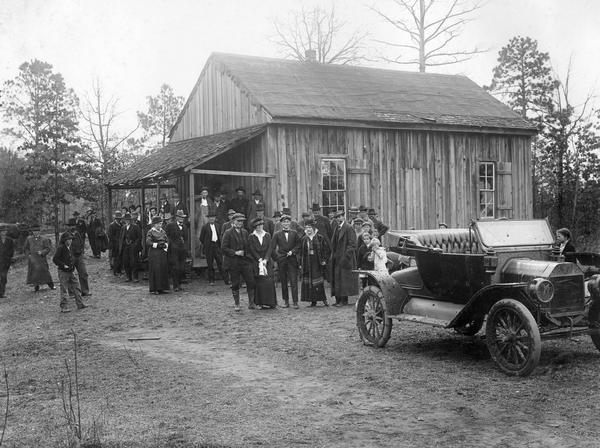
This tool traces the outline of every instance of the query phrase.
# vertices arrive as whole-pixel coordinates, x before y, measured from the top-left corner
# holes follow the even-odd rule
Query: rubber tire
[[[357,326],[361,339],[364,344],[378,347],[384,347],[389,339],[391,334],[392,326],[392,319],[386,316],[383,304],[384,298],[382,291],[376,286],[371,285],[366,287],[362,292],[356,304],[356,310]],[[379,325],[373,325],[374,320],[378,321]],[[366,323],[371,322],[370,328]],[[373,329],[370,332],[369,328]]]
[[[506,374],[512,376],[528,376],[535,368],[539,362],[541,351],[541,339],[538,326],[530,311],[519,301],[512,299],[502,299],[493,305],[489,312],[486,324],[486,343],[491,356],[500,369]],[[497,331],[501,327],[506,327],[506,321],[504,326],[498,321],[502,317],[507,318],[512,317],[509,327],[514,329],[514,324],[524,327],[519,332],[523,337],[527,337],[526,345],[528,349],[523,361],[517,364],[508,361],[507,357],[504,356],[498,344]],[[513,348],[512,353],[519,355],[515,349],[515,345],[513,341],[507,341],[506,347]]]
[[[589,310],[588,315],[588,322],[600,322],[600,301],[598,300],[593,302]],[[600,333],[591,333],[590,336],[595,347],[600,351]],[[589,327],[594,330],[599,331],[600,329]]]

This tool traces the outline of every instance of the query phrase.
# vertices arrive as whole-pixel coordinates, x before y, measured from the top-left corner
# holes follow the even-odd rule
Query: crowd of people
[[[195,219],[197,252],[206,258],[208,282],[214,286],[217,272],[224,283],[231,287],[235,310],[240,311],[240,289],[245,282],[249,309],[278,307],[276,283],[280,282],[283,307],[299,308],[299,302],[329,306],[325,285],[329,282],[335,306],[348,305],[348,297],[358,294],[357,270],[374,270],[387,271],[389,259],[380,239],[389,230],[378,217],[374,209],[362,206],[330,210],[327,217],[321,215],[321,206],[316,203],[296,221],[287,207],[275,212],[272,218],[266,217],[261,193],[257,189],[248,200],[243,187],[238,188],[234,197],[228,201],[222,192],[217,192],[210,198],[208,189],[203,186],[194,217],[189,217],[186,207],[175,193],[173,206],[164,195],[159,207],[150,207],[148,215],[143,217],[139,205],[117,210],[105,233],[102,222],[93,210],[88,211],[84,220],[77,211],[69,221],[52,259],[57,268],[60,287],[60,310],[69,313],[67,298],[73,296],[78,309],[86,308],[82,298],[91,295],[84,255],[87,237],[94,258],[101,258],[101,253],[107,250],[110,268],[115,276],[123,276],[126,282],[139,282],[142,271],[147,273],[149,292],[156,295],[181,290],[186,280],[186,262],[190,257],[190,219]],[[22,249],[28,261],[26,284],[31,285],[36,292],[44,285],[53,290],[55,285],[47,260],[52,248],[51,240],[41,234],[39,226],[31,225]],[[14,260],[16,236],[9,233],[15,228],[0,227],[0,297],[4,298],[9,267]],[[557,247],[562,255],[574,251],[569,230],[562,228],[556,232]]]

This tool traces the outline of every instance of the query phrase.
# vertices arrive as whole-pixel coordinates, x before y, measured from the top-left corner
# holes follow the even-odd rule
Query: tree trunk
[[[419,36],[419,71],[423,74],[426,70],[425,51],[425,30],[424,26],[425,22],[425,7],[424,0],[420,0],[419,4],[420,10]]]

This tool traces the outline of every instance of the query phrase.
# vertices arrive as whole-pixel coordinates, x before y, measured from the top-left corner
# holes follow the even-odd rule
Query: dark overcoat
[[[249,233],[243,227],[238,234],[234,226],[225,231],[222,238],[223,268],[229,270],[242,270],[253,260],[249,257],[248,248]],[[238,256],[234,254],[239,250],[244,250],[244,256]]]
[[[357,274],[351,271],[356,270],[356,254],[357,238],[354,229],[345,221],[341,226],[337,225],[334,229],[331,244],[332,251],[331,268],[331,296],[350,296],[358,294],[358,279]]]

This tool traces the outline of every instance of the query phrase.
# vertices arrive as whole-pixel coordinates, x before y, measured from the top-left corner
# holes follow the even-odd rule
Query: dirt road
[[[389,345],[382,350],[363,346],[356,331],[353,307],[284,309],[234,312],[230,293],[225,285],[209,286],[203,279],[194,279],[184,292],[158,296],[148,295],[146,284],[127,284],[109,274],[105,260],[88,259],[93,294],[88,310],[62,315],[58,313],[58,295],[45,290],[36,294],[22,285],[23,267],[12,270],[9,277],[9,300],[0,303],[3,361],[8,368],[11,402],[5,439],[6,446],[65,446],[71,434],[66,426],[56,380],[65,374],[64,360],[73,361],[71,327],[81,340],[78,349],[82,426],[89,435],[95,423],[104,447],[200,446],[349,447],[599,447],[600,355],[587,338],[544,342],[541,364],[530,378],[508,378],[496,369],[481,338],[465,338],[449,332],[407,323],[395,323]],[[128,341],[137,337],[161,338],[156,340]]]

